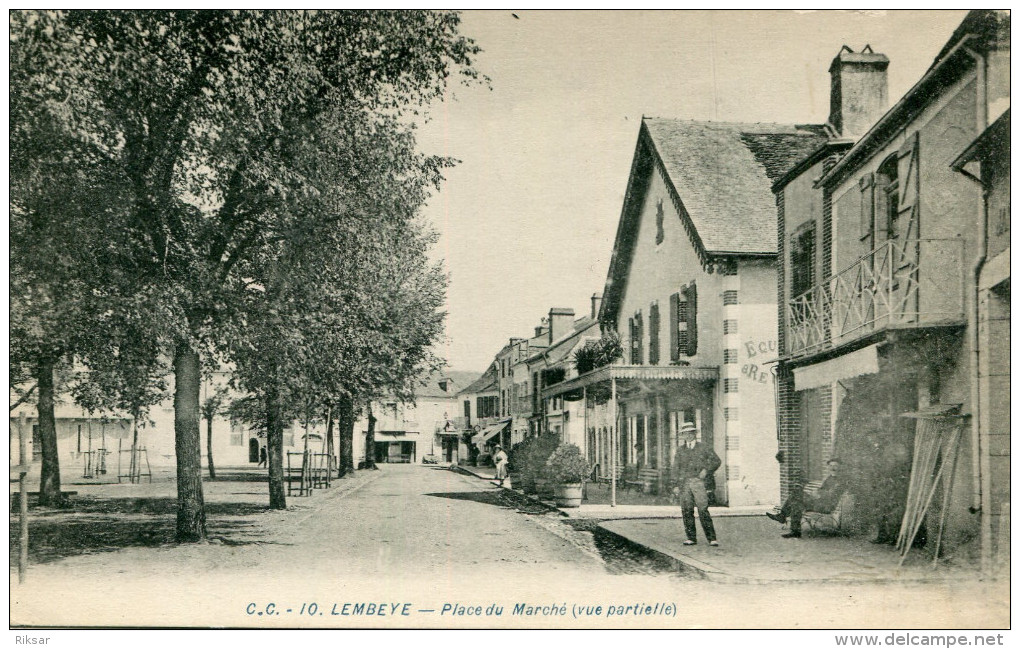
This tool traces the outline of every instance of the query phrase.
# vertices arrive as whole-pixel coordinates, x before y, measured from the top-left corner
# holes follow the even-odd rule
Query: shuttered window
[[[631,320],[631,363],[635,365],[641,365],[644,363],[642,342],[643,336],[643,317],[639,310]]]
[[[660,358],[659,340],[660,328],[660,319],[659,308],[657,303],[650,304],[649,317],[649,332],[648,365],[658,365]]]
[[[670,353],[672,361],[678,361],[683,356],[694,356],[697,352],[697,294],[696,285],[692,284],[679,292],[670,296]]]

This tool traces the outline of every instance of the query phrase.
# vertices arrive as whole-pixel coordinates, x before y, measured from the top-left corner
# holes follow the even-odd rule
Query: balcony
[[[889,240],[833,277],[790,301],[787,310],[787,349],[791,357],[803,357],[856,341],[870,334],[886,330],[960,324],[964,321],[964,283],[963,240],[915,239],[901,241]]]

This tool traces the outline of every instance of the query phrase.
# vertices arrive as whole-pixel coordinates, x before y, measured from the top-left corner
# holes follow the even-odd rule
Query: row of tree
[[[352,433],[358,407],[384,392],[412,397],[415,377],[439,365],[431,349],[442,331],[445,276],[428,257],[435,235],[418,214],[451,160],[417,152],[413,125],[456,79],[468,84],[480,79],[471,63],[479,48],[458,33],[457,13],[422,11],[119,11],[71,12],[18,11],[11,14],[11,383],[36,392],[42,453],[41,503],[58,504],[60,485],[53,403],[56,377],[65,376],[75,401],[89,411],[121,409],[141,420],[150,406],[166,397],[172,374],[178,495],[177,538],[187,542],[204,538],[199,392],[203,373],[229,366],[232,387],[246,395],[244,413],[267,432],[271,507],[284,508],[282,431],[291,420],[317,412],[339,427],[341,469],[353,470]]]

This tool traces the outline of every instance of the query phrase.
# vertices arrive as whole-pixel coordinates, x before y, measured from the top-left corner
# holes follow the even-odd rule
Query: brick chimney
[[[591,317],[593,320],[598,318],[598,316],[602,300],[602,294],[597,292],[591,296]]]
[[[874,53],[869,44],[856,54],[845,44],[832,62],[829,69],[831,82],[829,122],[841,137],[855,139],[865,134],[884,113],[888,107],[887,70],[889,59],[883,54]]]
[[[571,329],[575,313],[573,309],[569,308],[551,308],[548,316],[549,328],[549,344],[565,335]]]
[[[535,332],[535,336],[536,338],[542,336],[545,332],[546,334],[547,329],[545,325],[539,325],[534,328]]]

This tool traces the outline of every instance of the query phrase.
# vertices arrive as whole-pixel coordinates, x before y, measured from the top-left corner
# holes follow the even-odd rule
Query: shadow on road
[[[429,493],[424,495],[433,497],[476,502],[482,504],[495,506],[507,509],[513,509],[521,513],[530,514],[543,514],[549,510],[543,506],[521,498],[504,489],[484,491],[470,492]]]

